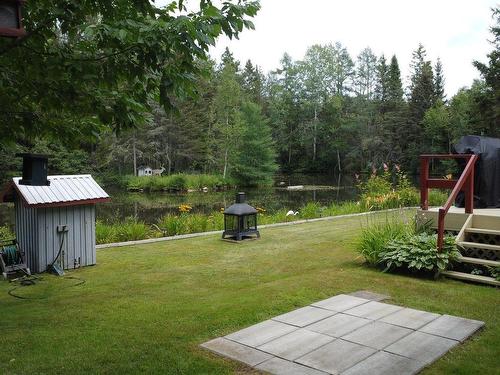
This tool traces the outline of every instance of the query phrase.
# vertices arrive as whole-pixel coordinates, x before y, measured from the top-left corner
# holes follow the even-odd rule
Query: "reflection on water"
[[[131,216],[148,223],[155,223],[159,217],[169,213],[178,213],[178,205],[187,204],[193,207],[193,212],[209,213],[228,206],[234,202],[236,190],[220,192],[195,192],[178,194],[166,193],[132,193],[107,189],[112,198],[111,202],[97,205],[97,218],[106,221],[119,221]],[[247,200],[249,204],[264,208],[269,213],[283,208],[297,210],[308,202],[317,202],[323,205],[327,205],[333,202],[339,202],[356,199],[357,192],[351,180],[343,179],[322,175],[312,176],[295,175],[291,176],[281,177],[276,178],[278,187],[251,189],[243,189],[247,194]],[[0,225],[7,224],[12,226],[14,222],[14,212],[12,205],[1,204],[0,209]],[[286,187],[291,185],[304,185],[309,188],[303,190],[287,190]]]

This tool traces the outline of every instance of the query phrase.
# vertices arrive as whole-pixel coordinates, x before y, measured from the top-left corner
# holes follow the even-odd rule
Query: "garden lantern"
[[[21,10],[23,3],[24,5],[25,0],[0,0],[0,36],[17,38],[25,35],[26,33],[22,25],[22,17]]]
[[[257,229],[257,215],[258,211],[253,207],[244,202],[246,201],[245,193],[240,192],[236,194],[236,203],[224,210],[224,231],[222,235],[223,239],[229,238],[238,241],[250,238],[259,238],[260,236],[259,232]]]

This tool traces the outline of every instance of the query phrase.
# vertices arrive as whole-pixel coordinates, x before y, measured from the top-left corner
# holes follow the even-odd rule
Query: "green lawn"
[[[428,374],[492,374],[497,371],[500,342],[500,291],[494,288],[447,280],[434,281],[382,273],[364,266],[354,249],[354,242],[362,225],[366,225],[367,217],[354,217],[291,226],[263,229],[261,240],[238,244],[220,241],[218,235],[97,251],[97,266],[67,273],[86,280],[85,284],[72,287],[76,280],[60,279],[45,275],[39,284],[14,291],[24,296],[48,298],[33,300],[20,300],[6,294],[13,284],[0,281],[0,374],[126,374],[130,373],[167,374],[210,374],[251,373],[244,366],[200,350],[199,344],[212,338],[223,335],[332,295],[366,289],[393,296],[390,303],[486,321],[486,328],[464,344],[456,348],[424,372]],[[386,214],[377,212],[376,217],[384,221]]]

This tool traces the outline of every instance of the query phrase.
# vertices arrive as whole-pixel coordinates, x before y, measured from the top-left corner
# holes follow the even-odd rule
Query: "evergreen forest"
[[[266,73],[251,61],[237,61],[227,48],[217,62],[208,56],[206,51],[190,57],[188,63],[179,61],[179,71],[170,70],[149,89],[149,75],[129,65],[120,78],[101,90],[112,103],[100,98],[82,104],[80,98],[95,95],[86,84],[80,84],[87,92],[60,91],[56,97],[28,98],[44,105],[43,100],[52,100],[46,112],[32,105],[34,114],[42,112],[52,116],[45,125],[50,131],[22,125],[29,130],[17,132],[11,129],[32,120],[25,117],[8,121],[2,116],[3,136],[0,149],[4,162],[1,167],[2,180],[19,172],[20,160],[12,157],[17,152],[29,151],[49,154],[51,173],[69,173],[90,172],[100,176],[120,176],[136,174],[140,165],[166,169],[164,174],[185,173],[215,174],[234,179],[241,185],[270,184],[275,172],[294,173],[360,174],[382,168],[384,164],[396,165],[410,174],[418,173],[418,156],[423,153],[453,153],[453,145],[461,136],[474,134],[500,138],[500,35],[499,31],[500,11],[493,8],[492,49],[488,56],[478,56],[475,65],[481,77],[449,97],[445,93],[446,69],[439,59],[431,62],[423,45],[414,46],[409,77],[402,77],[398,56],[376,56],[368,46],[355,57],[349,52],[348,47],[338,42],[310,46],[300,61],[285,53],[276,69]],[[253,17],[259,4],[250,3],[237,9],[226,10],[227,23],[222,23],[223,33],[254,27],[246,17]],[[126,45],[131,37],[138,44],[138,37],[120,23],[110,36]],[[118,59],[104,72],[93,73],[84,71],[71,56],[74,71],[66,79],[71,80],[79,74],[96,74],[95,79],[126,62]],[[88,26],[85,32],[103,39],[108,30]],[[20,55],[34,53],[28,49],[18,52],[3,48],[0,59],[15,52]],[[55,53],[35,61],[41,65],[48,58],[59,58]],[[203,15],[224,11],[211,6]],[[0,99],[6,103],[15,101],[2,93]],[[78,48],[89,48],[75,43],[73,54],[81,53]],[[191,22],[204,22],[205,18],[193,16]],[[2,73],[5,87],[9,73],[8,69]],[[73,101],[65,102],[64,95],[74,95]],[[111,123],[115,126],[101,126],[99,122]],[[92,108],[100,114],[91,117]],[[219,27],[212,38],[222,33]],[[32,121],[44,124],[40,117]],[[231,30],[231,19],[237,24]],[[238,23],[231,12],[240,17]],[[143,57],[146,65],[149,57]]]

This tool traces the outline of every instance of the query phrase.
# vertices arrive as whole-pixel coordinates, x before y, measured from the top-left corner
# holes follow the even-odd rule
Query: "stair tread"
[[[500,267],[500,262],[491,260],[483,259],[480,258],[466,257],[463,256],[458,259],[459,262],[477,264],[482,265],[486,265],[496,267]]]
[[[500,230],[488,229],[484,229],[480,228],[468,227],[470,228],[465,228],[465,232],[470,233],[477,233],[484,234],[499,235],[500,237]]]
[[[458,245],[469,248],[478,248],[491,250],[495,250],[500,251],[500,246],[498,245],[494,245],[482,243],[475,242],[461,241],[457,243],[459,244]]]
[[[500,282],[491,277],[476,275],[454,271],[443,271],[441,274],[446,276],[452,278],[483,283],[496,286],[500,286]]]

